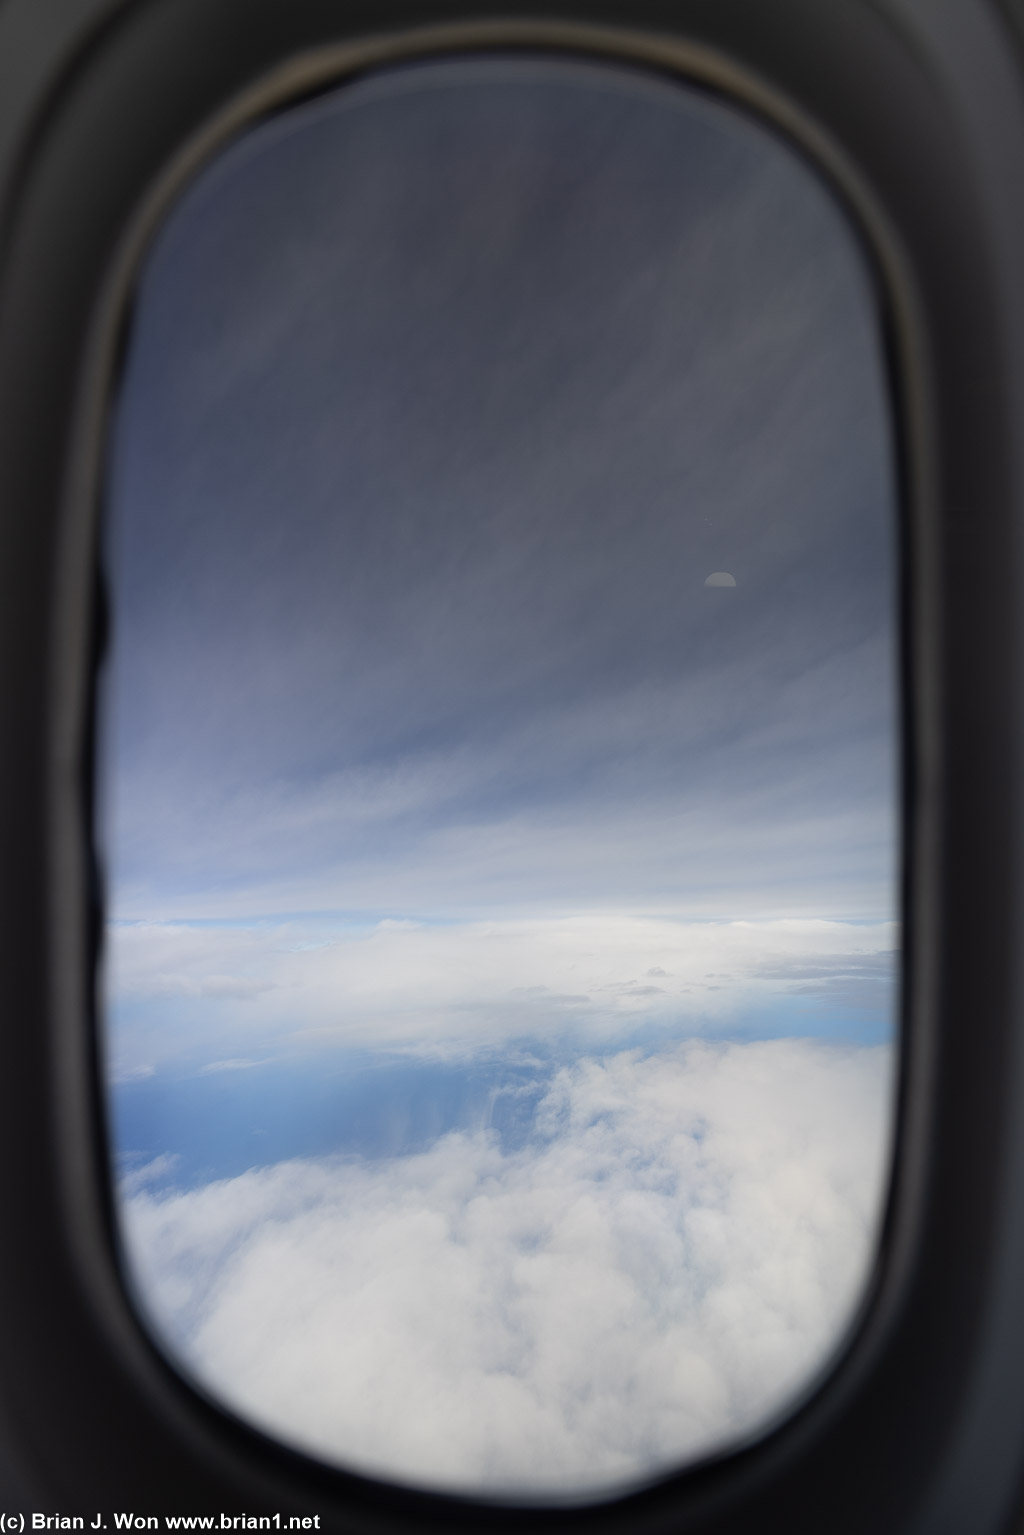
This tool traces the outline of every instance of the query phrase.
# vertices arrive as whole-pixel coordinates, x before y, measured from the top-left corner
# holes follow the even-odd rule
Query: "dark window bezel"
[[[6,753],[0,805],[9,850],[4,889],[12,1017],[0,1040],[0,1068],[17,1095],[0,1124],[0,1205],[18,1257],[0,1268],[0,1413],[13,1470],[49,1505],[75,1511],[318,1513],[335,1529],[493,1528],[844,1532],[943,1526],[956,1488],[978,1487],[971,1528],[1000,1529],[1020,1468],[1024,1415],[1022,1352],[1024,1277],[1024,1106],[1014,934],[1019,908],[1016,577],[1024,468],[1012,412],[1024,395],[1024,336],[1009,277],[1024,261],[1024,227],[1003,205],[1024,158],[1019,73],[993,12],[968,0],[949,0],[927,17],[858,0],[689,0],[561,7],[557,23],[525,7],[435,8],[396,3],[344,7],[319,0],[154,0],[93,8],[77,21],[42,7],[35,33],[19,0],[7,0],[38,83],[10,131],[0,318],[0,503],[4,508],[0,597]],[[91,679],[102,632],[102,595],[94,581],[95,518],[105,415],[133,266],[169,195],[227,134],[284,99],[420,48],[430,51],[510,47],[613,54],[724,88],[796,141],[851,206],[884,283],[905,498],[906,1012],[897,1166],[879,1271],[860,1328],[826,1380],[776,1428],[745,1448],[617,1501],[581,1508],[500,1508],[394,1488],[324,1468],[247,1428],[194,1393],[151,1346],[128,1307],[115,1260],[99,1085],[87,1015],[98,909],[88,843]]]

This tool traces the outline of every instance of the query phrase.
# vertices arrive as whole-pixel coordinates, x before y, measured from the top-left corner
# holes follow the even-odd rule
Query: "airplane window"
[[[877,1246],[892,1135],[899,859],[895,468],[878,303],[865,247],[832,190],[794,148],[732,102],[613,63],[511,54],[409,63],[303,101],[243,132],[199,173],[166,216],[140,270],[108,440],[104,553],[112,636],[100,678],[98,839],[108,917],[99,989],[121,1238],[134,1303],[164,1350],[201,1391],[289,1445],[373,1477],[481,1496],[596,1498],[762,1433],[827,1371],[862,1306]]]

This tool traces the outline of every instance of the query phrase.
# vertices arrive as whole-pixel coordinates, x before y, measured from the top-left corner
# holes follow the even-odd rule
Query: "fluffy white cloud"
[[[536,1136],[525,1148],[505,1154],[488,1135],[448,1134],[424,1154],[383,1161],[289,1162],[187,1192],[139,1192],[138,1173],[123,1207],[126,1246],[143,1310],[188,1371],[244,1417],[328,1460],[398,1479],[469,1490],[589,1493],[671,1467],[762,1427],[823,1369],[852,1317],[873,1253],[889,1151],[891,1053],[778,1040],[727,1046],[691,1041],[651,1058],[628,1052],[561,1071],[539,1107]]]

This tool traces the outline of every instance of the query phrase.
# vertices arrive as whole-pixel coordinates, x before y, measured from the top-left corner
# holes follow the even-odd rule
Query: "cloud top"
[[[605,1061],[584,1060],[558,1074],[541,1102],[531,1143],[506,1154],[488,1134],[447,1134],[425,1153],[400,1159],[287,1162],[187,1193],[134,1191],[123,1208],[127,1248],[143,1308],[195,1378],[246,1418],[328,1461],[385,1477],[466,1491],[588,1495],[668,1470],[761,1428],[821,1371],[852,1316],[873,1252],[886,1164],[890,1059],[887,1049],[847,1050],[796,1039],[716,1046],[694,1040],[654,1057],[628,1051]]]

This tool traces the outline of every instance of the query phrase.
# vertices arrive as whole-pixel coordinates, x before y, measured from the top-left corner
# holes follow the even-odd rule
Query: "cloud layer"
[[[588,1494],[668,1469],[765,1426],[827,1363],[853,1313],[872,1255],[886,1167],[891,1083],[888,1049],[850,1050],[796,1039],[716,1046],[694,1040],[651,1058],[634,1052],[579,1063],[558,1073],[541,1104],[530,1144],[507,1154],[486,1133],[446,1135],[424,1154],[392,1159],[287,1162],[186,1193],[139,1191],[139,1173],[123,1207],[125,1240],[143,1310],[196,1380],[258,1425],[328,1460],[392,1478],[467,1490]]]
[[[452,923],[400,921],[360,924],[301,919],[264,925],[128,924],[110,931],[106,989],[111,1004],[110,1055],[116,1076],[163,1063],[205,1065],[212,1061],[331,1046],[452,1058],[480,1053],[530,1038],[587,1053],[633,1042],[698,1033],[829,1034],[850,1038],[888,1038],[893,1018],[897,924],[805,920],[696,922],[632,912],[588,911],[559,917]]]

